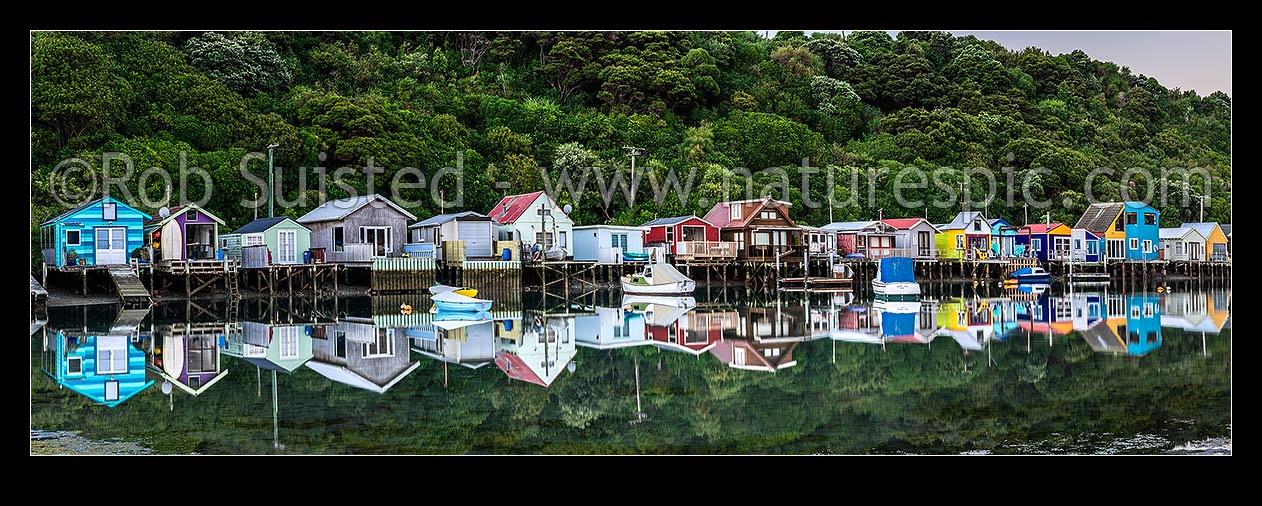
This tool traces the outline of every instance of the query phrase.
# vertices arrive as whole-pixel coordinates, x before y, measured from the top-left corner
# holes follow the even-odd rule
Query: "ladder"
[[[240,269],[230,261],[225,261],[225,285],[230,298],[240,298],[239,278],[240,274]]]

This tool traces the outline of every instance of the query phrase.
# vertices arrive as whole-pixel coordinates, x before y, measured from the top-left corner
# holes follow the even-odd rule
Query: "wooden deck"
[[[47,319],[47,313],[48,293],[40,283],[31,274],[30,279],[31,309],[32,333],[38,328],[34,326],[34,322]]]

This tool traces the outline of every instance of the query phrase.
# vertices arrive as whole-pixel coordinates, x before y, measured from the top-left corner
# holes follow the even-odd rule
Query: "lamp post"
[[[279,147],[279,143],[272,143],[267,146],[268,152],[269,174],[268,186],[269,196],[269,218],[274,217],[274,201],[276,193],[274,187],[275,183],[274,172],[274,149]]]

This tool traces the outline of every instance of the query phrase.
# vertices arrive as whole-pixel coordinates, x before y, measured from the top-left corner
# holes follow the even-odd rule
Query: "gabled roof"
[[[286,220],[293,220],[285,216],[279,216],[268,218],[261,218],[253,221],[230,233],[233,234],[243,234],[263,232]]]
[[[920,222],[924,222],[932,226],[934,225],[922,218],[898,218],[896,219],[885,219],[883,222],[899,230],[907,230],[917,226]]]
[[[220,225],[225,225],[224,221],[213,214],[200,207],[195,204],[187,204],[169,208],[169,215],[165,218],[157,217],[148,219],[144,221],[144,227],[147,228],[161,226],[180,215],[189,210],[196,210],[204,215],[209,217]]]
[[[985,222],[985,219],[981,212],[975,211],[959,212],[952,221],[945,225],[947,229],[963,229],[972,223],[976,218],[981,217]]]
[[[328,201],[299,218],[297,223],[311,223],[342,219],[361,208],[374,202],[380,202],[393,208],[411,220],[416,220],[415,216],[388,199],[378,194],[371,194],[348,198]]]
[[[206,391],[210,387],[222,379],[227,376],[228,371],[224,370],[218,373],[210,380],[202,384],[199,388],[194,388],[181,381],[177,378],[170,375],[160,367],[148,366],[147,368],[165,381],[169,382],[174,386],[187,393],[195,397]]]
[[[1065,226],[1063,223],[1053,223],[1047,224],[1031,224],[1020,228],[1018,232],[1020,234],[1024,234],[1028,233],[1033,234],[1045,234],[1058,228]]]
[[[1159,239],[1181,239],[1194,232],[1201,236],[1202,240],[1205,236],[1192,227],[1184,226],[1185,227],[1169,228],[1159,228]]]
[[[382,395],[418,367],[421,362],[414,362],[394,376],[390,381],[383,385],[379,385],[372,380],[347,367],[313,360],[305,363],[306,367],[311,369],[331,380],[354,387],[374,392]]]
[[[495,358],[495,364],[511,378],[542,386],[546,388],[550,385],[543,380],[521,360],[519,356],[513,353],[501,352]]]
[[[713,226],[712,223],[694,215],[687,216],[681,216],[666,218],[658,218],[642,224],[643,227],[647,227],[671,225],[680,223],[692,219],[696,219],[704,222],[709,225]]]
[[[721,202],[716,203],[709,212],[705,215],[704,220],[720,228],[743,228],[766,207],[773,203],[777,206],[792,207],[790,202],[774,200],[768,197],[761,199]],[[730,208],[734,205],[742,205],[751,203],[759,203],[748,212],[742,212],[742,217],[735,221],[731,220]]]
[[[489,220],[488,216],[472,211],[463,211],[465,212],[442,214],[434,216],[413,224],[407,228],[417,228],[437,225],[449,222],[457,219],[468,218],[478,218],[475,220],[465,220],[468,221],[484,221],[483,219]]]
[[[488,211],[487,215],[494,221],[501,224],[511,224],[521,218],[522,214],[542,195],[549,199],[553,208],[559,208],[553,200],[542,191],[524,194],[507,196],[503,198]]]
[[[1005,220],[1001,218],[997,218],[995,219],[989,220],[989,223],[992,228],[996,227],[1005,226],[1011,226],[1011,224]]]
[[[855,232],[877,223],[876,221],[851,221],[849,222],[836,222],[825,225],[821,228],[825,230],[837,232]]]
[[[1223,231],[1224,235],[1229,236],[1231,235],[1231,224],[1223,224],[1219,226],[1222,231]]]
[[[1083,214],[1073,228],[1079,228],[1098,233],[1105,232],[1122,211],[1126,204],[1119,202],[1110,202],[1108,203],[1101,203],[1091,204]]]
[[[1215,222],[1186,222],[1181,225],[1181,227],[1195,229],[1203,237],[1207,239],[1211,236],[1214,228],[1219,225]],[[1226,236],[1226,230],[1222,233]]]
[[[93,200],[78,206],[61,214],[47,220],[41,223],[40,226],[48,225],[66,218],[102,201],[106,200],[135,209],[135,208],[121,202],[111,197],[103,197],[105,198]],[[142,211],[137,210],[146,220],[152,218],[152,216]]]

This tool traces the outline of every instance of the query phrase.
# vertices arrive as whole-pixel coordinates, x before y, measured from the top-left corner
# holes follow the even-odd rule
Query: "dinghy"
[[[623,260],[629,262],[639,262],[648,261],[650,257],[649,253],[640,253],[628,252],[624,251],[622,254]]]
[[[436,283],[429,288],[430,293],[436,295],[442,293],[452,292],[469,297],[477,297],[478,292],[476,289],[465,287],[455,287]]]
[[[432,299],[438,312],[446,311],[459,312],[482,312],[489,311],[493,301],[470,297],[453,292],[447,292],[433,295]]]

